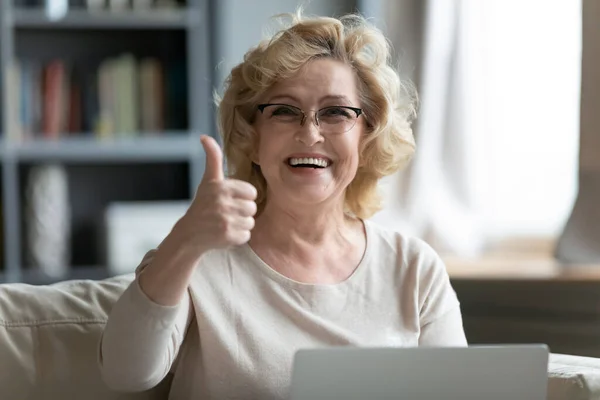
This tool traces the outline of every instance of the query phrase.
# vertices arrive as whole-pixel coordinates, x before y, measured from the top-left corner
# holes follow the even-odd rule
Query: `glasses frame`
[[[323,107],[317,110],[304,110],[299,107],[288,104],[282,103],[264,103],[258,105],[257,108],[263,115],[265,107],[274,106],[283,106],[293,108],[299,110],[302,114],[302,118],[300,122],[300,126],[304,126],[307,118],[307,111],[314,112],[314,121],[316,126],[320,128],[320,125],[318,116],[321,111],[325,109],[332,108],[340,108],[347,109],[353,111],[357,116],[353,125],[343,133],[350,131],[356,124],[356,122],[361,115],[364,115],[363,110],[360,108],[348,106],[336,106],[338,105]]]

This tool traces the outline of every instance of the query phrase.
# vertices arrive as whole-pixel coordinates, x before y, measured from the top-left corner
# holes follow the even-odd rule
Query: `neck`
[[[259,242],[267,242],[283,251],[296,250],[303,245],[308,245],[312,247],[335,243],[342,244],[347,243],[357,221],[344,213],[343,204],[326,205],[315,207],[284,207],[275,201],[267,202],[263,210],[256,220],[256,224],[252,234]]]

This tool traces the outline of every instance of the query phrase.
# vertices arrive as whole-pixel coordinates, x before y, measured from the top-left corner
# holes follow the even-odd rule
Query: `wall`
[[[600,142],[600,71],[600,25],[598,21],[600,17],[600,2],[595,0],[584,0],[582,4],[582,54],[580,138],[579,189],[577,199],[570,217],[559,240],[557,248],[557,258],[566,263],[589,263],[600,264],[600,206]]]
[[[390,40],[393,47],[395,62],[402,74],[410,79],[414,84],[419,85],[420,75],[419,73],[423,49],[423,42],[425,10],[426,2],[421,0],[358,0],[357,7],[363,15],[372,20],[384,33]]]
[[[220,94],[222,90],[222,85],[231,68],[241,61],[245,52],[263,38],[264,29],[267,25],[271,16],[282,13],[295,11],[297,6],[303,4],[307,14],[315,14],[329,16],[334,16],[354,11],[356,0],[314,0],[309,2],[294,0],[264,0],[258,1],[236,0],[220,0],[214,2],[213,14],[214,18],[213,41],[215,48],[213,59],[218,66],[214,76],[215,85]]]
[[[589,171],[593,170],[600,172],[600,112],[600,68],[600,2],[596,0],[584,0],[583,5],[583,43],[584,47],[582,65],[581,123],[581,153],[580,165],[582,170]]]

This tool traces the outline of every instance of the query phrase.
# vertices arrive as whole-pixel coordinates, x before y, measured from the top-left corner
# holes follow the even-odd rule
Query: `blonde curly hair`
[[[299,9],[295,14],[286,14],[275,17],[285,25],[268,39],[264,40],[246,53],[242,62],[233,68],[225,83],[225,91],[219,102],[219,126],[223,141],[223,147],[230,177],[252,183],[258,190],[257,204],[259,212],[263,209],[266,199],[266,181],[259,167],[251,161],[258,142],[258,137],[253,124],[260,98],[277,82],[290,78],[308,62],[316,58],[327,57],[341,61],[352,67],[356,74],[360,103],[367,122],[366,134],[361,140],[359,152],[359,166],[355,177],[345,191],[345,208],[347,212],[363,219],[369,218],[382,207],[377,185],[380,179],[399,170],[409,162],[416,149],[411,124],[416,114],[416,95],[410,84],[401,80],[399,75],[391,65],[390,45],[382,33],[361,16],[350,14],[340,18],[320,17],[305,17]]]

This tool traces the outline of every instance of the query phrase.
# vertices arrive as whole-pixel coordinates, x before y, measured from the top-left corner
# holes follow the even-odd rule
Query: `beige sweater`
[[[366,222],[367,242],[364,257],[352,276],[342,283],[331,285],[304,284],[289,279],[269,267],[246,245],[226,250],[215,250],[204,255],[196,268],[189,289],[189,297],[177,307],[165,307],[152,302],[134,281],[116,304],[111,314],[101,342],[99,362],[106,383],[117,390],[140,391],[156,386],[170,371],[174,374],[170,399],[252,399],[271,400],[287,398],[294,352],[300,348],[331,346],[466,346],[459,305],[443,264],[434,251],[422,241],[383,229],[371,222]],[[151,251],[142,261],[141,268],[152,261]]]

